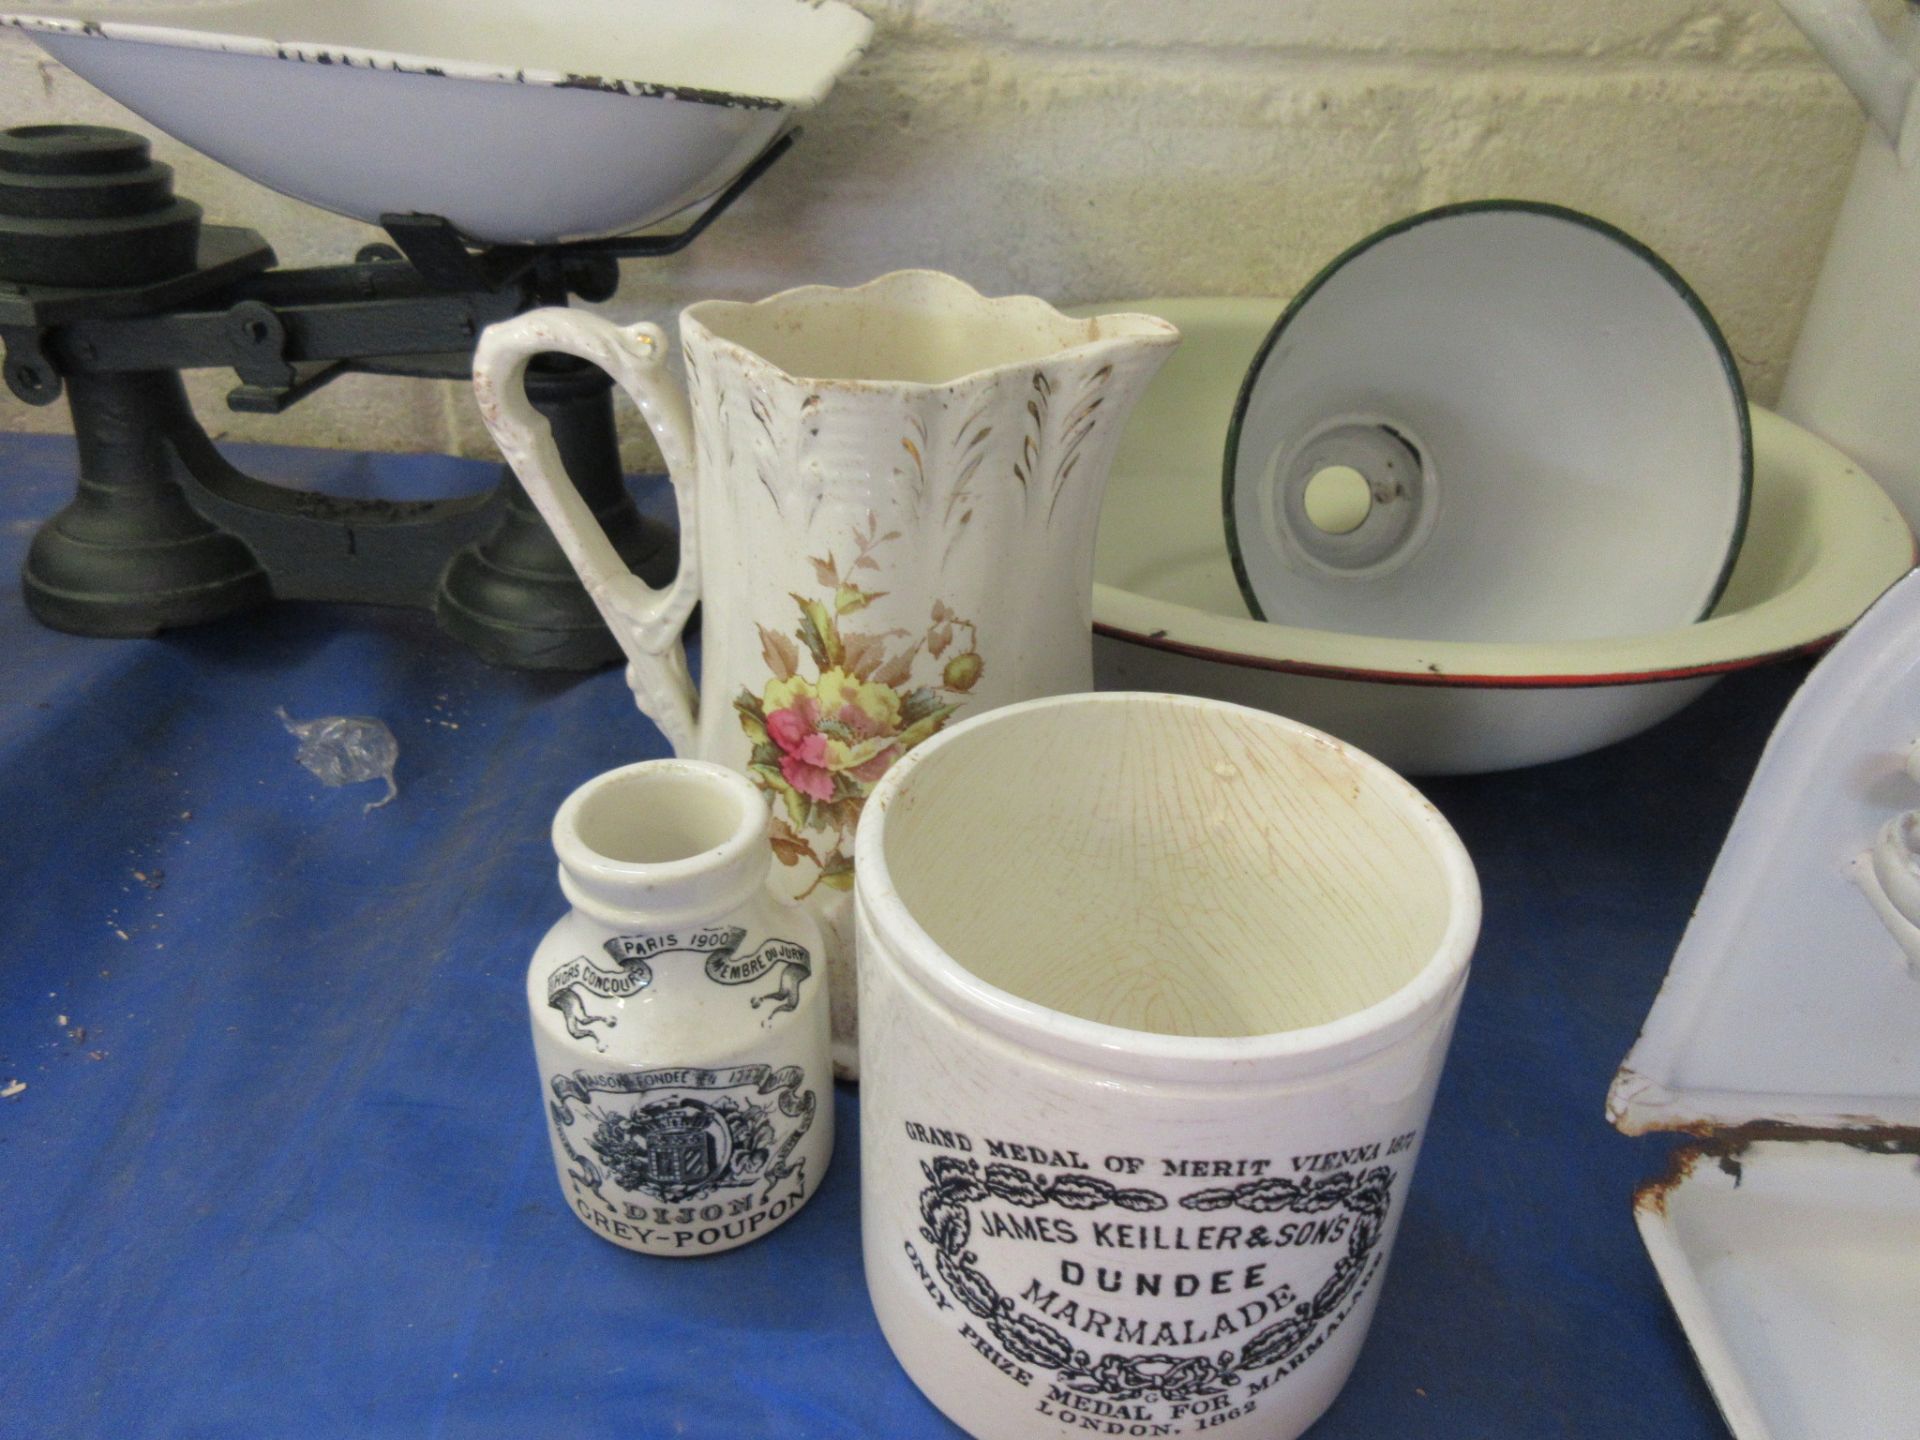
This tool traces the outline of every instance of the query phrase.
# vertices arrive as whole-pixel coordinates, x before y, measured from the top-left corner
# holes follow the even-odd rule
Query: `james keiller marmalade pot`
[[[1234,1440],[1287,1440],[1330,1406],[1355,1362],[1377,1299],[1462,992],[1480,915],[1474,870],[1452,829],[1416,791],[1376,762],[1317,732],[1262,712],[1189,697],[1114,693],[1034,701],[961,723],[904,759],[876,789],[857,839],[862,1058],[862,1220],[866,1279],[884,1334],[909,1375],[952,1419],[982,1438],[1202,1434]]]

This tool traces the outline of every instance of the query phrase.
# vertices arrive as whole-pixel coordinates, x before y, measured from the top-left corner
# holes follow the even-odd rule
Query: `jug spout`
[[[1865,0],[1779,0],[1780,4],[1818,52],[1855,95],[1869,117],[1898,149],[1916,79],[1915,65],[1879,27]]]

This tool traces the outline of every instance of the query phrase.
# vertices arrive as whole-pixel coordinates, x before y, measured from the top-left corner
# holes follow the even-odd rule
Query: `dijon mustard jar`
[[[832,1071],[818,926],[806,912],[769,889],[768,800],[746,777],[716,764],[667,759],[631,765],[601,774],[575,790],[558,810],[552,832],[561,889],[572,908],[551,928],[533,955],[527,989],[536,1058],[560,1185],[570,1209],[594,1231],[625,1249],[684,1257],[724,1251],[766,1234],[797,1212],[821,1183],[833,1144]]]

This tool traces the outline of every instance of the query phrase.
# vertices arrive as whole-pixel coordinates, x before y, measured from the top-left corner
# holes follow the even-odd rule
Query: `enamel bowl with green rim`
[[[1090,308],[1152,312],[1178,325],[1184,340],[1132,415],[1111,473],[1095,562],[1095,660],[1100,688],[1194,693],[1261,707],[1335,734],[1405,773],[1430,775],[1501,770],[1578,755],[1643,731],[1699,696],[1722,674],[1825,647],[1914,562],[1913,540],[1897,509],[1876,484],[1831,446],[1762,408],[1751,411],[1755,464],[1749,523],[1733,572],[1709,619],[1652,633],[1550,641],[1483,642],[1367,636],[1260,621],[1251,615],[1234,578],[1217,501],[1220,459],[1241,378],[1284,305],[1273,299],[1146,299]]]
[[[1735,362],[1716,324],[1682,277],[1643,244],[1594,216],[1542,203],[1496,199],[1441,207],[1392,223],[1338,256],[1291,301],[1249,367],[1226,440],[1223,491],[1227,545],[1251,613],[1280,623],[1423,640],[1551,642],[1661,632],[1709,614],[1727,581],[1748,513],[1752,465],[1747,406]]]

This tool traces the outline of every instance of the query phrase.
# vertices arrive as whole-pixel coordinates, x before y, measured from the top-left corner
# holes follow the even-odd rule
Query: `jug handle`
[[[562,549],[628,659],[627,677],[640,709],[662,730],[677,756],[695,751],[697,700],[681,638],[699,594],[698,548],[691,418],[686,396],[665,370],[669,341],[658,325],[643,323],[621,328],[600,317],[572,309],[544,307],[493,325],[484,330],[474,352],[474,386],[484,423]],[[553,352],[568,354],[600,367],[632,398],[658,444],[674,488],[680,533],[679,569],[670,587],[656,590],[630,571],[568,476],[548,424],[525,395],[525,371],[536,355]]]

